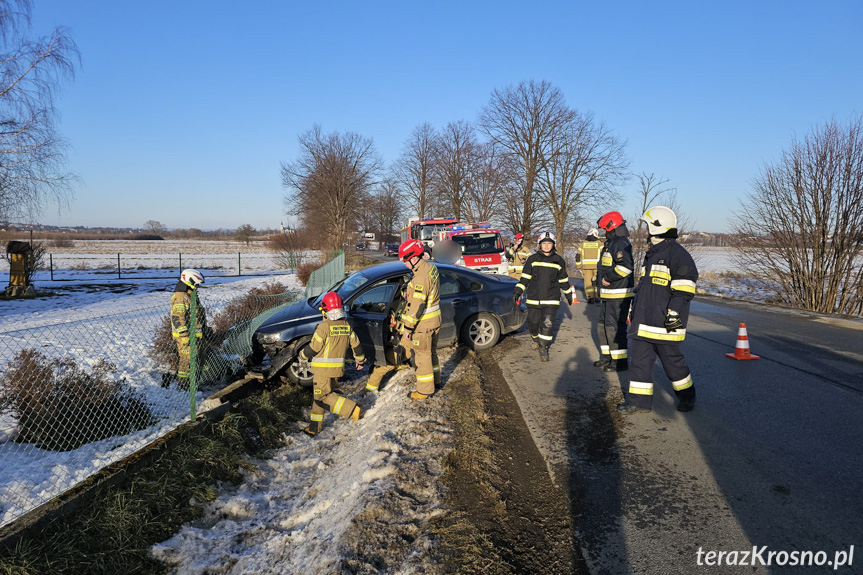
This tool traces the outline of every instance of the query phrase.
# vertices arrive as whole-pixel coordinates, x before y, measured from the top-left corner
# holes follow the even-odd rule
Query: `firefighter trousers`
[[[409,367],[404,361],[404,352],[403,348],[399,347],[402,351],[401,355],[396,349],[388,348],[385,353],[386,365],[382,366],[378,365],[373,365],[365,387],[365,391],[378,391],[383,379],[390,373]]]
[[[584,280],[584,291],[586,299],[598,298],[598,291],[596,283],[597,271],[596,269],[581,269]]]
[[[632,298],[622,299],[603,299],[601,303],[600,314],[597,328],[602,359],[609,359],[613,361],[627,359],[627,318]]]
[[[177,377],[181,379],[190,377],[191,365],[191,345],[188,337],[174,338],[177,347],[178,355],[178,360]],[[205,353],[205,343],[203,338],[198,337],[196,344],[196,349],[198,372],[199,378],[201,375],[201,366],[205,364],[202,360]]]
[[[349,417],[357,403],[351,400],[333,392],[334,387],[338,380],[337,378],[314,375],[314,395],[310,418],[312,423],[316,425],[318,430],[321,428],[325,413],[329,411],[342,417]]]
[[[547,347],[549,346],[553,338],[553,334],[554,320],[557,314],[558,306],[536,306],[528,305],[527,314],[527,320],[530,333],[534,342]]]
[[[413,356],[416,367],[417,386],[416,392],[426,395],[432,395],[436,387],[440,387],[440,369],[437,352],[438,336],[439,328],[434,328],[430,330],[416,331],[411,336],[410,352]]]
[[[652,408],[654,381],[653,373],[655,361],[658,357],[666,375],[671,382],[677,398],[682,401],[695,401],[695,388],[691,373],[686,363],[679,344],[660,344],[636,339],[632,339],[630,347],[630,380],[628,401],[636,406],[648,409]]]

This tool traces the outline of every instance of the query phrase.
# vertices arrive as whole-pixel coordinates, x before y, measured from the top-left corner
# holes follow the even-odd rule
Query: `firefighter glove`
[[[669,309],[665,319],[664,326],[668,332],[678,329],[683,328],[683,323],[678,313]]]
[[[521,291],[516,289],[513,293],[513,300],[516,305],[518,304],[521,297]]]

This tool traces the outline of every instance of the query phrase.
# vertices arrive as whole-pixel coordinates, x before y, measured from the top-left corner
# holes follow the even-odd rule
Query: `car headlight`
[[[455,265],[460,266],[465,266],[465,263],[464,258],[459,258],[455,263]]]
[[[258,341],[263,344],[272,344],[280,341],[280,335],[279,331],[274,333],[262,333],[258,334]]]

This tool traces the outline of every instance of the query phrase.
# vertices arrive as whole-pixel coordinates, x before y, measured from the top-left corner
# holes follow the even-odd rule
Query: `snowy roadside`
[[[430,567],[427,553],[431,543],[427,529],[429,520],[442,513],[443,492],[439,480],[444,455],[450,450],[451,432],[446,416],[449,396],[443,391],[427,402],[417,403],[406,398],[414,379],[412,369],[396,373],[376,395],[360,396],[366,376],[344,382],[343,392],[358,401],[367,414],[358,422],[329,415],[322,435],[312,439],[299,433],[286,438],[286,447],[276,450],[271,459],[253,462],[257,467],[240,487],[226,489],[216,501],[206,506],[206,518],[185,527],[172,538],[153,547],[153,556],[174,566],[173,573],[187,575],[257,573],[309,574],[345,572],[372,572],[407,573],[427,572]],[[461,376],[459,368],[448,364],[452,351],[441,353],[444,381]]]

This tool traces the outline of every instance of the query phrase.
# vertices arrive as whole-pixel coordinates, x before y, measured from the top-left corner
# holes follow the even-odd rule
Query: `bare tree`
[[[863,243],[863,116],[855,116],[843,125],[834,119],[814,128],[801,140],[794,138],[789,149],[784,151],[778,161],[765,164],[753,183],[753,194],[744,202],[734,221],[735,231],[749,239],[739,244],[740,264],[755,277],[775,279],[779,284],[781,297],[792,306],[823,313],[863,314],[863,266],[860,262]]]
[[[464,211],[468,220],[476,222],[483,222],[505,218],[504,202],[516,195],[514,169],[510,156],[503,153],[501,147],[493,142],[478,144],[472,161],[469,167],[472,172],[469,179],[471,183],[465,194]]]
[[[376,231],[380,234],[381,242],[386,243],[398,236],[401,213],[400,191],[397,182],[392,178],[386,178],[373,192],[372,204],[376,215]]]
[[[147,220],[144,224],[144,228],[145,230],[157,235],[160,235],[167,231],[167,227],[162,223],[158,221],[150,219],[152,220]]]
[[[474,130],[469,122],[461,120],[449,123],[438,140],[435,150],[435,180],[441,207],[446,210],[448,216],[461,220],[467,194],[472,184],[470,178],[473,164],[477,150],[477,143]]]
[[[31,9],[31,0],[0,0],[0,41],[2,45],[0,57],[0,220],[18,216],[35,216],[41,211],[46,200],[54,200],[61,206],[66,205],[71,195],[70,183],[74,177],[64,171],[66,142],[60,137],[56,129],[57,112],[54,106],[55,97],[63,80],[73,77],[79,55],[75,44],[63,28],[56,28],[50,36],[34,39],[29,38]]]
[[[637,214],[632,214],[628,219],[630,229],[634,261],[638,272],[645,253],[647,249],[648,238],[647,225],[640,217],[651,207],[663,205],[673,210],[677,217],[678,233],[683,236],[692,231],[689,214],[681,208],[677,195],[677,189],[668,185],[670,179],[643,172],[637,175],[639,183],[639,208]],[[689,250],[695,260],[699,260],[696,252],[690,245]]]
[[[434,128],[428,123],[423,123],[415,128],[410,137],[405,144],[405,149],[395,164],[393,169],[394,177],[399,184],[409,207],[408,211],[414,213],[422,219],[434,216],[437,203],[435,195],[434,170],[434,155],[438,137]]]
[[[283,186],[289,190],[285,197],[288,214],[299,216],[305,228],[319,230],[325,240],[325,247],[338,250],[346,243],[348,230],[355,229],[357,209],[367,197],[380,165],[372,140],[363,138],[354,132],[323,134],[319,125],[315,125],[311,130],[299,136],[300,156],[296,161],[282,165],[281,171]]]
[[[235,233],[235,237],[237,241],[244,242],[248,246],[251,242],[252,239],[257,232],[257,230],[250,224],[243,224],[237,228]]]
[[[626,180],[628,163],[625,153],[625,143],[612,134],[602,123],[598,123],[590,113],[583,114],[573,111],[570,121],[551,140],[552,157],[544,159],[545,169],[541,172],[538,181],[538,192],[553,221],[559,244],[566,245],[565,231],[572,225],[579,212],[590,207],[609,204],[619,199],[615,188]]]
[[[535,197],[538,180],[545,167],[544,162],[554,156],[553,144],[559,140],[559,132],[572,120],[573,112],[566,106],[562,92],[547,81],[537,82],[530,80],[501,90],[495,89],[488,104],[482,110],[479,120],[479,127],[490,139],[503,147],[518,163],[517,175],[520,183],[520,206],[515,210],[513,205],[507,210],[511,216],[517,214],[521,221],[512,227],[516,232],[528,233],[534,229],[540,216],[538,211],[542,207]]]

